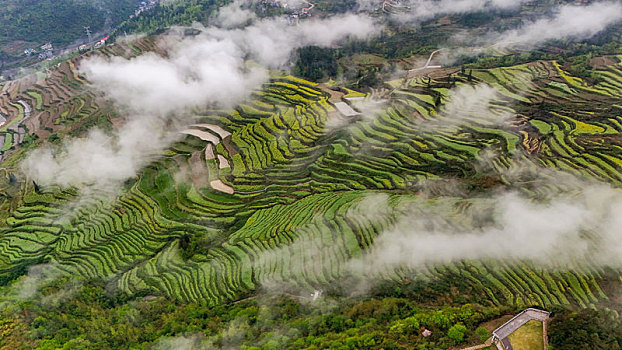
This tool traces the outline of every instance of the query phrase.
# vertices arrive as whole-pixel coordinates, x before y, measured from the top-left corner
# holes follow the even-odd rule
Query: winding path
[[[20,127],[23,123],[25,121],[31,117],[32,113],[32,109],[30,105],[26,102],[22,100],[19,100],[18,103],[24,107],[24,113],[23,118],[9,128],[9,130],[11,130],[17,132],[22,138],[25,131],[22,127],[21,129]]]
[[[18,100],[20,101],[16,101],[24,107],[24,117],[22,120],[22,121],[26,119],[30,118],[30,117],[32,110],[31,106],[24,101],[22,100]]]
[[[382,6],[382,11],[386,13],[390,13],[386,9],[387,6],[395,8],[404,8],[409,9],[409,7],[400,5],[395,3],[395,1],[391,0],[384,0]]]
[[[430,68],[431,69],[442,68],[442,66],[430,66],[430,64],[435,54],[443,50],[444,49],[439,49],[434,51],[430,54],[430,55],[425,65],[422,67],[409,70],[408,73],[409,73]]]
[[[310,5],[310,7],[306,9],[309,11],[312,10],[315,6],[316,5],[306,0],[302,0],[308,5]]]

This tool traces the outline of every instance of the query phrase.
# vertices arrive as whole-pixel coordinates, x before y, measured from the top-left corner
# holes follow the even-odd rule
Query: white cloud
[[[362,279],[354,286],[352,292],[358,294],[383,276],[390,276],[395,269],[421,271],[433,266],[450,264],[466,260],[482,260],[503,262],[510,265],[518,263],[533,263],[542,268],[563,271],[579,268],[622,267],[622,234],[619,229],[622,225],[622,191],[603,184],[589,183],[566,174],[535,166],[520,164],[504,173],[520,189],[533,187],[536,192],[545,188],[545,196],[528,197],[517,190],[493,193],[488,196],[470,196],[466,192],[462,198],[437,196],[430,200],[424,196],[393,196],[383,193],[368,195],[342,214],[346,222],[355,222],[361,227],[385,227],[373,240],[373,244],[358,257],[339,262],[343,257],[342,247],[320,239],[328,233],[318,234],[313,224],[296,228],[297,239],[289,245],[267,251],[255,260],[254,267],[260,283],[267,285],[270,292],[296,290],[291,285],[297,284],[304,288],[305,284],[291,276],[323,276],[323,272],[338,267],[340,272],[333,277],[353,276]],[[288,269],[282,274],[267,273],[284,260]],[[314,287],[307,286],[306,292],[312,291]]]
[[[249,1],[237,0],[230,4],[225,6],[220,9],[216,18],[216,24],[222,27],[227,28],[233,28],[238,27],[247,23],[252,20],[256,19],[256,16],[254,12],[246,8],[242,8],[245,3]]]
[[[527,0],[434,0],[411,0],[400,2],[401,12],[396,17],[403,21],[420,21],[429,19],[441,15],[450,15],[467,13],[497,9],[512,9],[520,7],[522,3],[529,1]],[[364,0],[359,0],[359,5],[364,9],[375,9],[382,6],[382,1]]]
[[[360,259],[355,259],[349,262],[351,272],[366,274],[371,277],[398,268],[408,268],[417,270],[430,266],[469,260],[487,259],[508,262],[529,261],[546,268],[565,270],[579,266],[592,267],[622,267],[622,247],[619,243],[622,235],[619,231],[622,219],[618,214],[622,208],[622,191],[603,185],[586,182],[540,169],[535,180],[540,182],[559,181],[548,186],[550,190],[560,186],[573,190],[565,192],[554,192],[544,200],[534,200],[514,192],[501,193],[490,198],[472,198],[468,200],[471,204],[463,217],[454,217],[455,199],[442,197],[434,200],[407,200],[393,208],[397,223],[380,234],[368,252]],[[362,207],[373,208],[389,207],[388,198],[375,197],[372,204],[367,204]],[[370,222],[377,220],[377,209],[372,209]],[[356,209],[357,215],[364,215],[365,210]],[[542,174],[554,177],[544,181]]]
[[[203,336],[199,334],[195,335],[184,336],[170,337],[162,337],[154,344],[153,349],[156,350],[205,350],[209,348],[206,345],[202,344]]]
[[[248,92],[261,84],[266,78],[265,71],[258,69],[248,69],[245,64],[243,51],[231,40],[201,36],[175,42],[169,50],[168,58],[152,53],[147,53],[135,58],[127,59],[120,57],[107,58],[95,57],[81,64],[81,70],[96,88],[103,91],[118,104],[130,109],[134,113],[164,116],[174,113],[181,114],[194,108],[217,104],[221,106],[231,106],[244,98]]]
[[[553,40],[565,40],[578,41],[588,39],[603,31],[608,27],[622,20],[622,3],[614,1],[601,1],[586,6],[572,5],[565,5],[554,8],[551,16],[525,22],[516,28],[501,32],[491,32],[484,35],[476,36],[469,32],[457,34],[453,37],[454,47],[444,50],[441,54],[441,60],[446,64],[452,64],[457,58],[465,56],[474,56],[504,52],[514,49],[529,50],[540,47]],[[463,47],[455,47],[460,44]]]
[[[81,62],[80,70],[97,90],[101,91],[116,104],[127,117],[127,123],[110,135],[94,129],[84,138],[68,139],[60,149],[46,147],[33,151],[22,164],[23,171],[36,182],[43,184],[58,184],[62,186],[78,186],[113,187],[133,176],[176,138],[178,126],[191,123],[192,110],[211,107],[229,108],[243,101],[253,89],[259,89],[268,78],[267,68],[281,67],[288,62],[293,50],[306,45],[331,45],[351,36],[360,38],[375,34],[379,29],[370,18],[348,15],[324,19],[308,20],[295,27],[282,19],[262,21],[242,29],[229,30],[212,27],[194,27],[203,31],[195,37],[183,38],[178,35],[167,35],[160,44],[168,51],[165,56],[150,52],[130,59],[119,57],[108,58],[97,56]],[[249,58],[259,62],[262,66],[248,62]]]
[[[223,39],[228,38],[232,40],[255,60],[268,68],[279,68],[286,64],[290,58],[293,50],[309,45],[326,46],[334,45],[346,38],[350,37],[358,39],[366,39],[380,32],[380,27],[371,17],[348,14],[335,16],[324,19],[312,19],[303,21],[296,25],[292,25],[286,20],[281,18],[256,22],[252,25],[242,29],[226,30],[212,27],[206,29],[206,33],[214,37]]]
[[[518,28],[504,32],[494,34],[487,40],[501,47],[524,46],[533,47],[538,46],[548,41],[558,39],[565,39],[578,40],[590,38],[613,24],[622,20],[622,3],[615,1],[606,1],[591,4],[587,6],[567,5],[559,7],[552,18],[544,18],[526,23]]]
[[[114,187],[119,183],[135,175],[138,170],[154,157],[161,146],[169,143],[174,135],[163,135],[162,130],[162,125],[156,120],[147,117],[135,118],[128,123],[114,135],[108,135],[98,129],[92,129],[85,138],[69,139],[58,149],[47,147],[35,151],[22,162],[22,170],[31,178],[41,185],[57,184],[63,187],[76,186],[93,186],[101,189]]]
[[[475,121],[485,124],[492,125],[500,125],[508,117],[507,112],[494,107],[494,102],[503,100],[502,96],[496,88],[484,83],[476,85],[463,84],[451,90],[448,101],[442,100],[444,104],[441,111],[436,118],[425,123],[420,124],[425,130],[435,129],[433,130],[454,128],[458,125]]]
[[[77,280],[61,282],[59,284],[58,279],[64,275],[55,264],[47,263],[48,264],[33,265],[28,268],[28,274],[17,279],[10,285],[4,288],[0,296],[0,309],[12,306],[17,302],[27,300],[44,306],[53,307],[75,294],[81,285],[81,281]],[[53,292],[42,295],[41,290],[45,287],[52,284],[56,287]]]

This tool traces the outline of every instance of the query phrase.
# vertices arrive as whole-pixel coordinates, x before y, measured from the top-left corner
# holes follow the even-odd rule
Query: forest
[[[24,50],[30,48],[38,50],[40,46],[49,42],[58,48],[80,39],[87,38],[84,27],[89,26],[92,33],[97,33],[107,28],[110,30],[126,19],[133,13],[140,1],[136,0],[113,0],[109,1],[97,0],[0,0],[0,67],[22,59]]]

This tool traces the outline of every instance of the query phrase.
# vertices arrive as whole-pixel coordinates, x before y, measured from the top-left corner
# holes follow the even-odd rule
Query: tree
[[[491,333],[485,328],[483,327],[478,327],[475,331],[476,336],[480,339],[481,342],[485,341],[489,338]]]
[[[420,325],[416,317],[408,317],[408,318],[395,322],[394,325],[389,328],[389,333],[393,334],[402,335],[413,335],[418,334]]]
[[[441,103],[442,103],[442,99],[440,94],[436,96],[434,102],[436,108],[440,107]]]
[[[335,56],[335,50],[331,49],[314,46],[309,46],[298,49],[298,59],[295,66],[295,74],[303,78],[313,81],[317,81],[327,77],[334,77],[337,73],[337,61]]]
[[[461,343],[463,339],[467,330],[465,326],[462,324],[456,324],[450,328],[449,329],[447,335],[449,338],[453,340],[455,344]]]
[[[364,73],[363,77],[359,80],[358,87],[359,88],[371,87],[376,86],[381,82],[381,80],[375,70],[372,70],[365,73]]]
[[[590,309],[584,309],[578,312],[562,311],[556,312],[550,324],[548,331],[549,340],[551,348],[569,350],[580,350],[600,349],[617,350],[622,349],[622,323],[617,317],[609,315],[603,312]]]

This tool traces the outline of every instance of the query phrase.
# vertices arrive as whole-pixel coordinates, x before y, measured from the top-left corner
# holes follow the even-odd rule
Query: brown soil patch
[[[435,26],[441,26],[448,25],[452,24],[451,18],[448,16],[447,16],[440,18],[435,24]]]
[[[189,162],[191,173],[191,177],[193,184],[196,188],[202,188],[206,186],[209,174],[209,171],[203,159],[204,155],[202,151],[193,152],[193,153],[189,160]]]
[[[230,168],[230,165],[227,159],[221,155],[219,153],[217,156],[219,168],[220,169]]]
[[[522,143],[524,148],[528,154],[534,154],[540,152],[543,141],[537,133],[528,132],[528,131],[521,130],[520,133],[523,138]]]
[[[590,60],[590,64],[593,68],[598,69],[605,69],[610,66],[615,65],[620,63],[616,56],[602,56],[600,57],[596,57]]]
[[[385,58],[375,55],[371,54],[357,54],[352,58],[352,62],[354,65],[371,66],[380,66],[384,65],[385,61],[386,61]]]
[[[181,131],[182,134],[191,135],[212,143],[216,145],[220,143],[220,140],[214,135],[206,131],[204,131],[196,129],[189,129]]]
[[[491,332],[493,331],[514,317],[514,315],[504,315],[500,317],[486,322],[482,324],[480,325],[485,328],[489,331]]]
[[[23,51],[33,45],[32,44],[21,40],[17,40],[9,43],[5,45],[3,45],[2,50],[7,53],[12,54]]]
[[[329,94],[330,96],[329,100],[328,101],[332,103],[341,102],[342,98],[345,94],[343,92],[336,90],[334,90],[323,84],[319,84],[318,87],[323,91]]]
[[[450,74],[451,75],[459,73],[461,69],[451,68],[427,68],[429,69],[413,70],[408,71],[408,79],[427,77],[435,80],[440,80],[444,78],[448,78]]]
[[[232,156],[239,154],[238,150],[237,150],[232,141],[232,138],[230,134],[229,136],[225,137],[222,142],[229,155]]]
[[[221,192],[229,194],[233,194],[235,190],[231,187],[225,184],[220,180],[215,180],[210,182],[210,186],[214,189]]]
[[[125,125],[126,121],[124,118],[120,117],[114,117],[109,119],[114,128],[116,129],[120,129]]]

